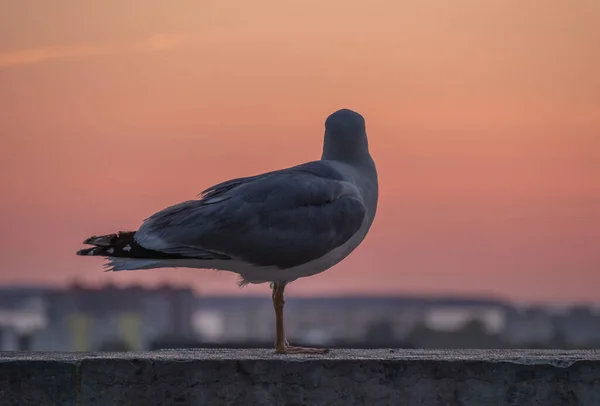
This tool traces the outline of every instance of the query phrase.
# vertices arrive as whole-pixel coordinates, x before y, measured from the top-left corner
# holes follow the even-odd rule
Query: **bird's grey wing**
[[[288,268],[319,258],[349,240],[361,227],[366,211],[358,188],[343,180],[339,173],[326,164],[317,161],[306,165],[247,178],[235,179],[207,189],[202,199],[185,202],[168,208],[153,215],[142,224],[135,237],[139,244],[149,249],[165,252],[194,256],[194,252],[211,251],[255,265]]]

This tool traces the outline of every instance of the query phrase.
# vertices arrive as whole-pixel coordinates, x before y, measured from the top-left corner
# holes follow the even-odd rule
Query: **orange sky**
[[[0,172],[2,177],[0,282],[65,282],[76,276],[85,281],[160,282],[192,283],[204,293],[238,292],[233,275],[208,271],[165,270],[103,274],[100,260],[74,256],[87,235],[136,228],[144,217],[167,205],[185,200],[218,181],[300,163],[320,156],[324,118],[332,111],[347,106],[366,116],[371,147],[380,172],[380,210],[369,237],[351,257],[324,274],[294,282],[289,291],[300,295],[355,292],[409,292],[495,294],[518,300],[600,300],[600,27],[600,3],[596,0],[487,0],[373,0],[310,0],[302,2],[257,1],[61,0],[7,0],[0,3]],[[249,287],[246,292],[267,294],[267,286]]]

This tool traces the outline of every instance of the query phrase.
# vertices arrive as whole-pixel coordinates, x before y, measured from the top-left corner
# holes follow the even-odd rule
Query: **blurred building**
[[[102,349],[106,346],[114,346],[117,342],[122,347],[133,350],[148,348],[150,341],[166,336],[193,337],[191,318],[195,304],[195,296],[192,290],[165,286],[154,289],[148,289],[140,287],[120,287],[109,285],[99,288],[86,287],[74,284],[66,289],[49,291],[46,295],[48,326],[36,334],[32,343],[32,350],[88,351]]]
[[[37,332],[47,327],[48,323],[46,307],[46,303],[43,297],[46,289],[38,287],[27,287],[15,286],[13,287],[0,289],[0,350],[24,350],[29,348],[31,337]]]

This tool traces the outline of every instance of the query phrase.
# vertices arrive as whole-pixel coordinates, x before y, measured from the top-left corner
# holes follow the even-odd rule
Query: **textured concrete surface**
[[[0,353],[0,406],[59,405],[95,406],[138,405],[363,405],[433,406],[538,405],[543,406],[600,405],[600,351],[536,351],[532,350],[504,351],[465,350],[461,351],[390,350],[335,350],[324,356],[277,356],[269,350],[208,350],[198,349],[131,353]]]

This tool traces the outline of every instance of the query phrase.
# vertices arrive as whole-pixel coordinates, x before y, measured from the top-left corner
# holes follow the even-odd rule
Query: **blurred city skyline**
[[[168,348],[271,348],[275,330],[273,304],[270,297],[207,295],[194,293],[191,289],[166,284],[150,289],[139,286],[120,287],[113,284],[95,287],[73,282],[68,287],[59,289],[32,286],[0,287],[0,351],[26,350],[41,351],[117,351]],[[600,305],[574,304],[559,306],[555,304],[525,305],[488,297],[468,297],[422,296],[414,295],[397,295],[289,298],[286,305],[286,333],[302,344],[344,348],[597,348],[600,344]]]
[[[594,0],[537,2],[533,1],[420,0],[359,2],[355,0],[285,4],[270,0],[255,2],[179,2],[175,5],[156,0],[98,1],[57,0],[53,2],[7,0],[0,5],[0,169],[4,183],[0,203],[0,283],[40,283],[66,286],[75,277],[89,283],[141,284],[152,287],[165,282],[191,286],[204,294],[269,295],[266,284],[238,290],[235,274],[183,269],[104,273],[101,260],[74,256],[87,236],[136,228],[144,218],[161,208],[188,199],[221,180],[263,172],[320,157],[324,118],[333,111],[345,107],[359,111],[366,117],[371,149],[380,173],[380,206],[373,228],[363,244],[343,262],[325,273],[293,282],[288,291],[295,296],[397,293],[487,295],[522,301],[600,301],[600,70],[600,3]]]

